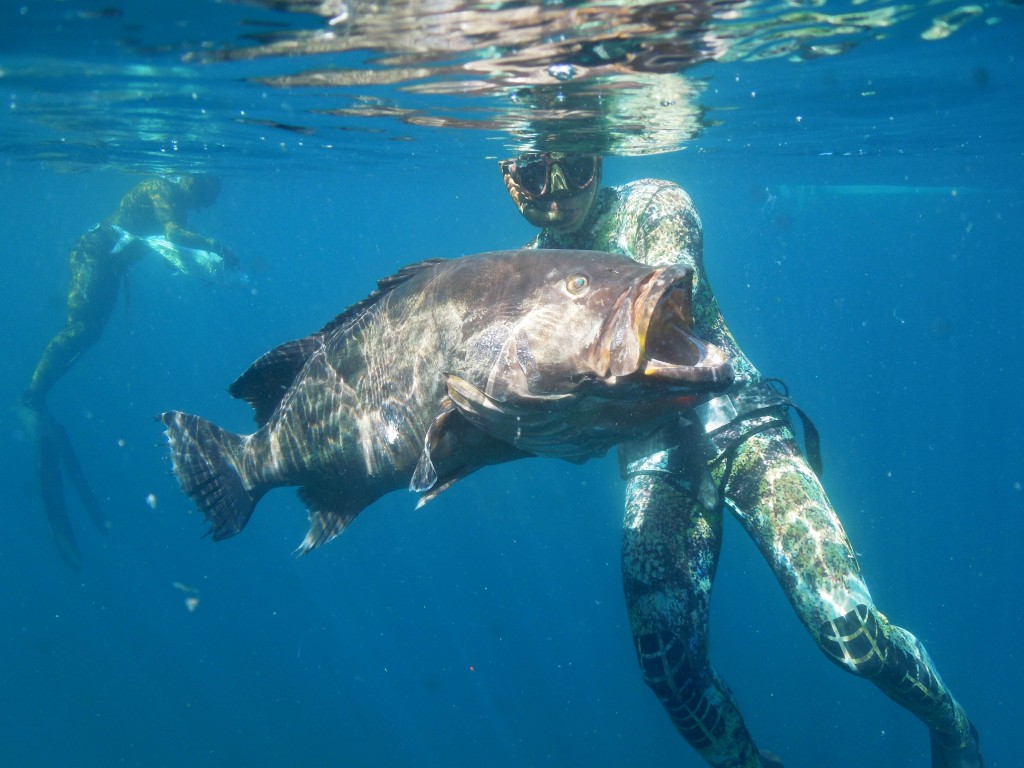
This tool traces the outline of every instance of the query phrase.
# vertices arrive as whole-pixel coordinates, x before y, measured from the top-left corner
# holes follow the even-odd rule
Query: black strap
[[[802,409],[791,402],[789,406],[796,412],[800,418],[804,434],[805,452],[808,464],[820,480],[823,473],[823,466],[821,454],[820,436],[812,421]]]
[[[804,435],[805,455],[808,464],[817,477],[821,477],[823,470],[821,455],[820,435],[809,416],[790,399],[787,387],[782,379],[768,378],[757,384],[747,386],[734,398],[743,408],[732,421],[719,429],[724,429],[780,408],[789,408],[796,412],[800,419]],[[725,461],[725,467],[718,485],[719,504],[723,503],[727,495],[727,487],[732,475],[733,464],[737,450],[750,437],[773,429],[791,427],[788,422],[778,418],[774,418],[761,424],[745,430],[728,442],[708,464],[709,472]],[[638,470],[627,473],[629,477],[641,475],[656,476],[668,482],[682,492],[687,492],[678,482],[671,471],[661,470]]]
[[[820,435],[809,416],[789,397],[788,387],[782,379],[776,378],[767,378],[763,380],[766,389],[780,398],[780,404],[795,411],[800,419],[804,435],[805,451],[806,458],[815,475],[820,479],[823,473],[823,465],[821,455]]]
[[[823,472],[821,453],[820,435],[810,418],[789,396],[788,388],[781,379],[767,378],[756,384],[747,386],[733,397],[739,412],[735,418],[721,429],[737,425],[742,422],[768,413],[779,408],[793,409],[800,419],[804,435],[805,455],[809,465],[819,479]],[[710,464],[711,469],[737,450],[742,443],[750,437],[770,429],[789,425],[778,419],[774,419],[766,423],[742,432],[739,436],[731,440]],[[723,487],[728,478],[727,472],[723,479]]]
[[[657,478],[667,483],[684,495],[691,493],[691,489],[687,486],[680,482],[675,474],[662,470],[635,470],[628,473],[628,480],[640,476]]]

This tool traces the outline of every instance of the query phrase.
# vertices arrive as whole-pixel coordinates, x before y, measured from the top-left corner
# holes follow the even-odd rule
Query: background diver
[[[90,488],[64,428],[50,413],[45,399],[54,385],[67,373],[83,353],[99,339],[132,266],[142,258],[159,256],[178,272],[210,280],[240,277],[237,257],[222,244],[186,229],[188,210],[205,208],[217,200],[221,182],[213,175],[186,175],[145,179],[127,193],[112,214],[82,235],[70,252],[71,279],[67,297],[67,318],[64,326],[46,346],[34,370],[29,387],[21,396],[21,411],[32,446],[44,509],[61,557],[72,567],[80,568],[81,558],[69,520],[63,491],[62,468],[95,523],[102,529],[109,527],[100,504]]]
[[[532,153],[499,163],[508,192],[522,215],[541,231],[527,247],[589,249],[622,253],[649,265],[679,263],[694,269],[694,333],[729,352],[739,378],[731,390],[696,407],[684,422],[641,443],[622,446],[619,460],[627,484],[621,555],[625,596],[638,658],[646,683],[653,689],[678,731],[709,765],[719,768],[759,768],[783,765],[777,756],[757,748],[725,683],[710,664],[708,642],[710,599],[722,541],[723,509],[728,509],[750,535],[772,569],[800,619],[826,656],[841,668],[872,681],[882,692],[917,716],[930,729],[932,768],[982,768],[977,732],[940,677],[920,641],[876,610],[848,537],[821,484],[816,430],[788,397],[769,384],[740,349],[726,325],[704,271],[702,225],[688,193],[670,182],[647,179],[612,188],[601,188],[602,158],[591,154]],[[788,411],[795,410],[804,421],[808,458],[798,448]]]

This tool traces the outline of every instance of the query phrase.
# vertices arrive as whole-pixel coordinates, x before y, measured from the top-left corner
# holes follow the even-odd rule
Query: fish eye
[[[566,281],[565,286],[567,291],[573,295],[578,295],[584,291],[589,285],[589,279],[584,275],[579,274],[569,277]]]

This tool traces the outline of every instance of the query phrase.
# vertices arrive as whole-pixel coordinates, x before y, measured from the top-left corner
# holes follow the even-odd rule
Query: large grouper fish
[[[727,388],[735,378],[726,353],[692,335],[692,270],[676,266],[652,268],[620,255],[587,251],[526,249],[494,252],[416,263],[377,283],[379,288],[311,336],[282,344],[261,357],[229,387],[229,393],[252,404],[258,428],[254,434],[237,435],[199,417],[175,411],[162,413],[180,486],[206,516],[215,541],[242,531],[260,498],[273,487],[295,486],[309,512],[310,528],[298,551],[303,553],[338,535],[365,507],[388,492],[404,487],[421,494],[420,505],[480,467],[530,456],[556,457],[582,463],[621,442],[642,437],[676,418],[702,394]]]

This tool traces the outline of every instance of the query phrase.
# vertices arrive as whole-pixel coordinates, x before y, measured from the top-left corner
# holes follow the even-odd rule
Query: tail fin
[[[172,455],[173,469],[183,492],[189,496],[211,524],[210,532],[216,542],[239,533],[245,527],[262,492],[247,486],[240,470],[245,438],[223,429],[212,423],[197,416],[171,410],[157,417],[166,427]]]

